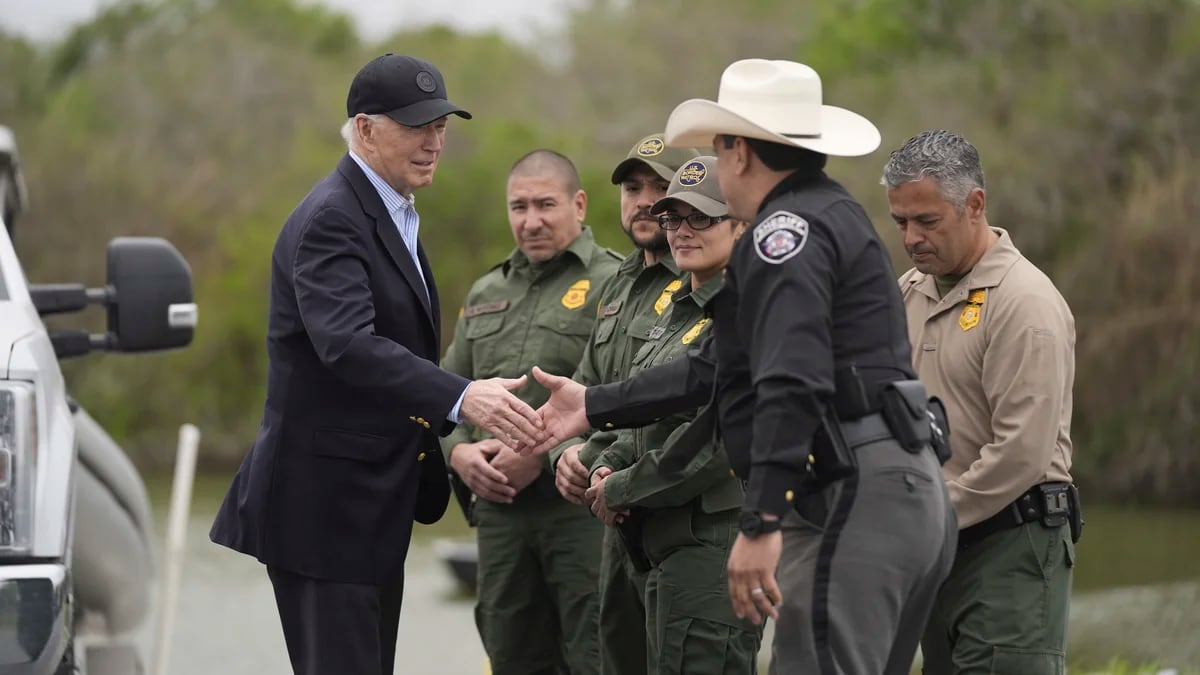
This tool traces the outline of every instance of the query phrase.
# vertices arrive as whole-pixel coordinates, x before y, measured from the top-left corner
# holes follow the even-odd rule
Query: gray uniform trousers
[[[775,631],[770,668],[771,675],[811,674],[830,675],[908,675],[939,587],[952,568],[957,538],[956,518],[934,452],[908,453],[893,439],[865,444],[854,451],[860,466],[856,476],[832,484],[820,493],[802,499],[783,520],[783,548],[777,576],[783,598]]]

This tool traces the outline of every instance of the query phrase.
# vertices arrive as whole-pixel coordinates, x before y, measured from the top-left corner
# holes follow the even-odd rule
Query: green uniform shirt
[[[683,284],[678,267],[669,255],[662,256],[656,264],[646,266],[643,250],[636,249],[620,263],[616,273],[602,289],[595,326],[572,379],[587,386],[622,380],[627,376],[634,356],[646,342],[650,331],[670,305],[672,296]],[[616,432],[601,432],[590,436],[579,454],[580,461],[587,467],[616,437]],[[551,466],[556,463],[564,449],[584,439],[573,439],[560,445],[549,453]]]
[[[562,254],[544,263],[532,263],[519,249],[474,283],[467,296],[455,328],[453,340],[442,362],[442,368],[469,378],[514,377],[529,373],[535,364],[548,373],[569,376],[575,371],[596,319],[601,287],[617,271],[621,258],[618,254],[595,243],[592,231],[587,226]],[[461,424],[440,442],[448,458],[454,445],[478,441],[488,437],[483,431],[469,424]],[[548,400],[549,392],[530,376],[528,385],[513,393],[535,409]]]
[[[680,476],[669,480],[658,475],[658,462],[665,447],[681,434],[695,416],[695,410],[666,417],[644,427],[621,430],[616,439],[594,462],[593,469],[604,466],[614,471],[606,483],[605,498],[610,509],[625,509],[633,507],[660,508],[683,506],[701,495],[703,511],[711,513],[740,507],[743,500],[742,485],[732,474],[724,451],[711,440]],[[669,310],[662,315],[648,334],[648,340],[636,353],[627,376],[671,361],[698,347],[711,330],[711,319],[705,316],[704,306],[723,285],[723,277],[717,275],[692,292],[690,277],[684,278],[685,289],[676,293]]]

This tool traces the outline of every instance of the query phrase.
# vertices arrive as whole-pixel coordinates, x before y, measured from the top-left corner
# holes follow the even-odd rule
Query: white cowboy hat
[[[837,156],[859,156],[869,154],[879,147],[881,140],[880,132],[868,119],[850,110],[823,104],[820,78],[816,71],[804,64],[783,60],[746,59],[733,62],[722,74],[717,101],[690,99],[678,105],[671,114],[665,127],[665,141],[669,146],[705,147],[711,144],[713,135],[723,134],[753,138],[801,147],[820,153]]]

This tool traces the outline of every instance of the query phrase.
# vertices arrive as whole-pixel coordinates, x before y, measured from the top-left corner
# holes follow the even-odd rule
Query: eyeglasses
[[[692,230],[699,231],[705,230],[720,222],[728,219],[728,216],[711,217],[697,210],[685,218],[676,214],[662,214],[658,216],[658,223],[661,229],[674,231],[679,229],[685,219]]]

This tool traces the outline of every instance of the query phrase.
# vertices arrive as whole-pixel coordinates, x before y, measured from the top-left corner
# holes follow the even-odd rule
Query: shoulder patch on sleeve
[[[809,232],[809,223],[803,218],[787,211],[777,211],[760,222],[753,230],[754,245],[757,255],[767,263],[779,264],[798,254],[806,244]]]

